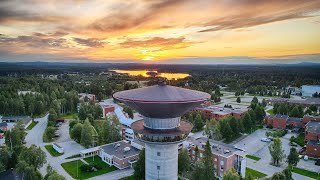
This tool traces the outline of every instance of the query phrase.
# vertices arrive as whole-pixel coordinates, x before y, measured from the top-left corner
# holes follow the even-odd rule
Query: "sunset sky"
[[[0,61],[12,62],[19,61],[99,62],[110,61],[115,62],[170,63],[207,63],[211,64],[220,63],[266,63],[281,62],[286,63],[309,62],[320,62],[320,0],[302,0],[220,0],[113,0],[4,0],[0,0]]]

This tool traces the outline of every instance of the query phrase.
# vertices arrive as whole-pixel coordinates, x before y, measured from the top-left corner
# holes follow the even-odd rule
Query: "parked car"
[[[272,141],[268,138],[262,138],[261,141],[264,142],[270,142]]]
[[[245,152],[245,150],[236,146],[232,146],[237,150],[239,150]]]
[[[290,142],[290,146],[297,147],[298,145],[296,143]]]
[[[55,134],[55,137],[60,137],[60,135],[57,131]]]

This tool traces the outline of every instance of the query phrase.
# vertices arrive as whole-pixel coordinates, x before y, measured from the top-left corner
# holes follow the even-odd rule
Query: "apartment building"
[[[246,153],[238,150],[233,147],[233,146],[219,142],[213,141],[214,140],[209,140],[211,146],[211,150],[213,155],[214,166],[215,170],[215,175],[221,178],[222,178],[225,172],[232,168],[236,169],[243,178],[245,177],[246,161]],[[189,154],[191,161],[191,162],[195,163],[197,161],[202,160],[204,151],[204,147],[208,139],[209,138],[203,137],[195,139],[189,138],[185,142],[188,143],[187,149],[189,150]],[[198,154],[196,151],[196,147],[198,147]]]

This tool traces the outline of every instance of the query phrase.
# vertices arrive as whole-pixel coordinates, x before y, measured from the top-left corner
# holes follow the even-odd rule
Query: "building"
[[[1,120],[2,122],[13,123],[17,123],[18,121],[22,121],[23,124],[26,129],[32,122],[32,118],[29,116],[3,116],[2,118],[1,116]]]
[[[99,149],[99,155],[102,160],[103,161],[108,164],[108,165],[117,167],[118,169],[122,169],[130,167],[132,168],[134,163],[138,160],[140,151],[141,150],[137,148],[124,141],[119,141],[117,142],[101,146]]]
[[[245,177],[246,163],[246,154],[243,152],[236,149],[232,146],[227,144],[223,144],[223,143],[210,140],[211,149],[213,157],[214,166],[215,170],[216,170],[215,175],[221,178],[222,178],[225,172],[232,168],[236,169],[239,174],[244,178]],[[185,142],[189,142],[189,146],[187,148],[189,151],[189,155],[192,162],[194,163],[197,161],[202,160],[204,151],[204,147],[208,139],[209,138],[203,137],[195,139],[190,138]],[[198,153],[197,155],[195,149],[197,145],[198,149]]]
[[[96,100],[96,96],[94,94],[82,93],[77,94],[79,95],[79,100],[85,100],[85,98],[88,98],[90,102],[91,101],[95,101]]]
[[[285,115],[282,115],[278,114],[273,116],[272,115],[266,116],[265,121],[267,126],[270,127],[282,129],[286,129],[288,118],[289,120],[289,116]]]
[[[315,121],[319,121],[320,123],[320,116],[304,116],[302,120],[302,125],[303,127],[309,122],[312,120]]]
[[[4,132],[8,130],[8,126],[7,122],[0,122],[0,129],[3,133]]]
[[[285,129],[290,126],[292,126],[292,128],[299,128],[299,129],[303,127],[302,118],[290,117],[286,115],[276,114],[278,115],[269,115],[265,117],[265,122],[268,127],[276,128],[281,129]]]
[[[308,122],[305,127],[305,138],[306,150],[306,154],[313,157],[320,157],[320,121],[316,121],[312,120]]]
[[[320,93],[320,85],[303,85],[302,88],[302,96],[307,97],[313,97],[311,96],[317,92]]]
[[[115,108],[114,106],[103,101],[98,103],[100,104],[100,105],[103,111],[103,118],[109,117],[107,116],[113,114],[114,114]]]
[[[63,152],[64,154],[64,149],[56,143],[52,143],[53,148],[58,152],[62,154]]]
[[[305,150],[306,155],[313,157],[320,158],[320,141],[318,140],[319,141],[313,140],[309,140],[306,145],[306,152]]]
[[[249,110],[242,108],[229,108],[214,106],[209,106],[207,107],[201,107],[193,109],[192,112],[198,112],[202,114],[206,119],[213,119],[220,120],[227,117],[233,116],[237,118],[240,118],[244,116],[244,114]]]
[[[320,121],[314,121],[312,120],[306,124],[305,129],[305,142],[309,141],[310,140],[314,140],[318,141],[320,138]]]
[[[146,180],[160,179],[163,180],[178,180],[178,144],[184,141],[190,132],[193,126],[191,123],[185,121],[181,121],[181,116],[190,110],[198,106],[206,100],[210,99],[210,95],[206,93],[182,88],[167,85],[162,81],[160,80],[158,85],[118,92],[113,95],[114,98],[122,102],[139,112],[143,116],[143,120],[139,120],[132,123],[130,127],[134,130],[135,137],[145,143],[145,148],[146,152],[145,157],[145,173]]]
[[[124,136],[124,140],[125,139],[129,141],[133,141],[134,139],[134,131],[130,128],[125,128]]]
[[[298,100],[294,100],[285,98],[269,98],[271,99],[267,99],[266,102],[270,105],[274,105],[274,103],[285,103],[293,105],[299,105],[304,107],[308,107],[312,105],[314,105],[318,107],[319,110],[320,104],[320,98],[311,98]]]
[[[287,93],[290,93],[292,95],[301,95],[302,90],[300,89],[302,88],[294,87],[288,86],[290,87],[288,87],[285,89]]]

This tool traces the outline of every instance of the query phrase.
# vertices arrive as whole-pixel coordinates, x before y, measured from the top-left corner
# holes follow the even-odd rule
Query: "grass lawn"
[[[63,153],[60,153],[55,150],[52,145],[46,145],[45,147],[48,152],[54,157],[63,155]]]
[[[70,113],[72,114],[67,114],[62,116],[62,118],[67,119],[76,119],[74,118],[79,116],[78,115],[77,113]]]
[[[117,168],[113,166],[111,167],[105,163],[97,156],[95,156],[94,160],[94,164],[99,165],[103,168],[99,170],[94,172],[83,172],[80,170],[80,166],[83,165],[83,162],[79,160],[69,162],[61,164],[61,165],[69,174],[71,176],[76,179],[87,179],[96,176],[104,174],[117,170]],[[86,161],[89,163],[90,163],[93,161],[92,157],[90,157],[83,159]],[[79,175],[77,178],[77,168],[78,170]],[[78,165],[77,167],[77,163],[78,161]]]
[[[81,157],[81,155],[80,154],[76,154],[65,158],[66,159],[71,159]]]
[[[273,111],[273,109],[271,109],[267,111],[270,115],[275,115]]]
[[[258,161],[262,158],[251,155],[246,155],[246,157],[252,159],[256,161]]]
[[[31,123],[27,128],[27,130],[31,130],[38,122],[39,121],[32,121]]]
[[[305,176],[315,179],[317,179],[319,177],[319,180],[320,180],[320,176],[318,176],[318,173],[316,172],[311,171],[303,169],[297,167],[293,167],[293,168],[292,172]]]
[[[305,136],[302,132],[300,135],[299,133],[299,136],[294,139],[294,142],[298,144],[303,147],[304,146],[304,142]]]
[[[128,176],[120,179],[118,180],[134,180],[133,174],[132,176]]]
[[[46,135],[46,133],[43,133],[43,142],[47,142],[46,143],[54,141],[52,140],[54,139],[50,140]]]
[[[246,168],[246,175],[247,177],[250,173],[254,179],[261,178],[266,177],[264,176],[268,176],[267,175],[261,172],[248,168]]]

